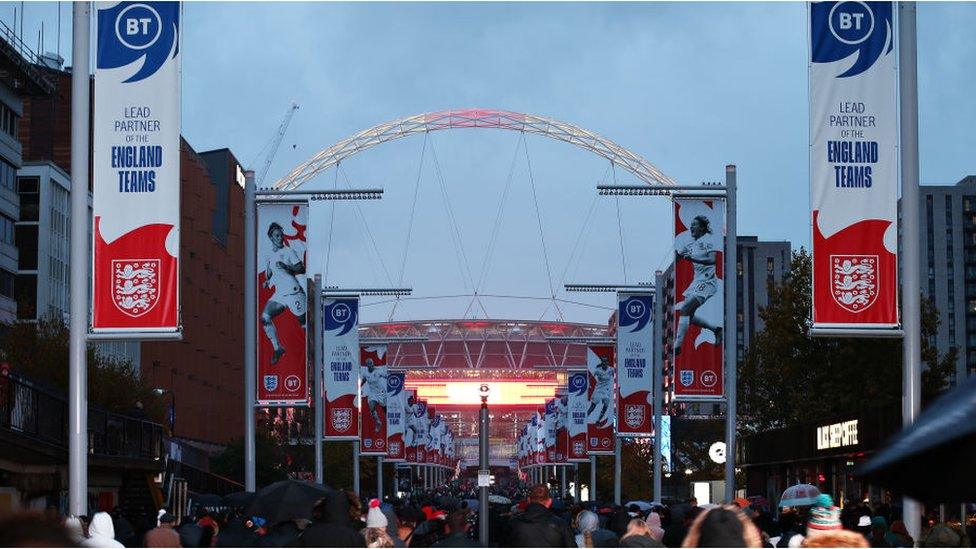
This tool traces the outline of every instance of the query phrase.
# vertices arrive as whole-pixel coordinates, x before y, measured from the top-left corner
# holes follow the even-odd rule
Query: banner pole
[[[69,393],[68,426],[69,465],[68,471],[69,514],[73,516],[88,515],[88,473],[87,364],[86,336],[88,331],[89,293],[89,271],[91,266],[88,201],[89,148],[90,2],[78,2],[73,5],[73,36],[71,100],[72,106],[71,133],[71,182],[73,191],[70,196],[71,216],[71,249],[69,359]]]
[[[593,455],[590,458],[590,501],[596,501],[596,496],[597,466],[597,456]]]
[[[731,503],[735,498],[735,479],[737,384],[737,301],[736,297],[737,263],[736,191],[737,181],[736,165],[728,164],[726,168],[726,231],[724,277],[725,287],[725,308],[724,339],[725,351],[726,429],[725,496],[725,503]]]
[[[621,505],[621,478],[622,474],[621,467],[622,438],[618,437],[615,437],[614,458],[614,499],[615,505]]]
[[[353,492],[358,496],[360,496],[360,455],[359,440],[352,441],[353,447]]]
[[[661,436],[663,405],[663,364],[664,344],[663,313],[664,293],[664,277],[662,271],[656,271],[655,276],[654,345],[654,350],[652,380],[654,421],[653,456],[653,501],[661,502],[663,465],[662,456],[662,441]]]
[[[255,415],[256,381],[256,309],[257,305],[256,288],[256,259],[255,178],[253,170],[245,170],[244,205],[245,210],[244,219],[244,302],[244,330],[245,420],[245,442],[244,471],[246,491],[256,491],[256,463],[255,444],[256,438]]]
[[[566,494],[567,490],[566,475],[566,466],[561,466],[560,469],[560,499],[565,499]]]
[[[899,84],[901,131],[900,136],[902,187],[902,239],[902,325],[904,329],[903,358],[903,424],[906,428],[914,423],[920,410],[921,360],[919,257],[918,245],[919,223],[919,188],[917,67],[916,2],[898,2]],[[922,505],[911,498],[905,498],[903,504],[903,518],[909,534],[915,539],[920,537]]]
[[[581,496],[581,485],[579,473],[579,463],[574,463],[574,486],[576,504],[580,502]]]
[[[314,276],[312,303],[310,312],[314,321],[310,324],[314,330],[313,341],[314,348],[312,353],[313,375],[314,388],[311,392],[314,408],[314,432],[315,470],[315,481],[320,484],[324,484],[324,463],[323,448],[324,426],[324,405],[325,399],[323,394],[323,321],[321,304],[322,278],[320,274]]]
[[[383,467],[384,460],[382,456],[377,456],[377,499],[383,501],[384,490]]]

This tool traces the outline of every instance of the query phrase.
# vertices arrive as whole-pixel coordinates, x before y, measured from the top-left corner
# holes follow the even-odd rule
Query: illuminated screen
[[[560,384],[558,380],[544,380],[528,382],[522,380],[516,381],[494,381],[486,382],[490,388],[488,400],[489,404],[504,405],[543,406],[546,399],[553,397]],[[427,400],[428,404],[473,405],[480,405],[480,388],[483,382],[475,381],[425,381],[407,381],[406,386],[417,391],[418,398]]]

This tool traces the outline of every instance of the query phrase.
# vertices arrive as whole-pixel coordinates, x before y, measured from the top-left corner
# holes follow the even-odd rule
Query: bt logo
[[[867,3],[857,0],[836,3],[831,10],[828,18],[830,31],[836,39],[845,44],[852,45],[860,44],[870,37],[874,29],[874,15]]]
[[[133,4],[120,11],[116,19],[115,26],[116,36],[121,43],[132,50],[142,50],[150,47],[160,38],[162,31],[162,21],[159,13],[149,5],[143,4]]]
[[[644,313],[644,306],[642,302],[638,300],[631,300],[627,305],[626,309],[628,314],[632,318],[640,318]]]
[[[351,314],[350,308],[344,303],[339,303],[333,308],[332,313],[333,319],[337,322],[343,323],[350,318]]]

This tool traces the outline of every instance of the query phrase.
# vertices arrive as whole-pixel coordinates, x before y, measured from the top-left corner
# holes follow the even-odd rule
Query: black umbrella
[[[254,500],[256,496],[256,492],[240,491],[226,495],[222,499],[223,505],[229,507],[236,508],[249,506]]]
[[[215,494],[196,494],[191,496],[192,501],[199,507],[212,508],[220,507],[222,505],[221,501],[221,497]]]
[[[935,501],[947,503],[976,501],[976,469],[973,465],[976,454],[976,377],[971,377],[955,389],[940,397],[922,413],[914,424],[897,435],[880,451],[860,469],[859,473],[877,484],[900,491],[919,500]]]
[[[271,525],[295,519],[311,519],[312,508],[315,502],[326,495],[328,489],[322,485],[298,480],[286,480],[271,484],[261,489],[254,495],[254,499],[247,511],[247,515],[264,517]]]

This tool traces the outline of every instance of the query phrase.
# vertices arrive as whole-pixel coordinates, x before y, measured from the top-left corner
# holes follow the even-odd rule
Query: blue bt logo
[[[838,41],[849,45],[855,45],[865,41],[870,37],[874,29],[875,22],[873,12],[867,4],[861,1],[853,1],[839,2],[832,7],[829,16],[829,27],[831,32]]]
[[[115,22],[115,28],[116,36],[121,43],[130,49],[139,50],[151,47],[160,37],[162,33],[162,21],[159,13],[149,5],[143,4],[133,4],[120,11]]]

